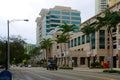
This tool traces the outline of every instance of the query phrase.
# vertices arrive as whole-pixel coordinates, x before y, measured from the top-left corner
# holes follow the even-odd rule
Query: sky
[[[42,8],[46,8],[47,9],[52,8],[56,6],[64,6],[71,7],[73,9],[79,10],[81,13],[81,18],[82,22],[83,22],[95,15],[95,0],[0,0],[0,11],[1,9],[0,14],[0,36],[5,37],[7,37],[7,30],[8,32],[7,25],[7,20],[11,21],[10,22],[9,26],[10,30],[10,36],[13,35],[21,35],[23,39],[26,39],[26,42],[29,43],[35,44],[36,42],[36,23],[35,21],[37,17],[40,17],[39,14]],[[15,20],[22,20],[24,19],[29,19],[29,21],[28,22],[22,21],[12,21]]]

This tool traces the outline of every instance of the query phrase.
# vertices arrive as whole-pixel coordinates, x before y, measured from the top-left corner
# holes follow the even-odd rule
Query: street
[[[49,71],[51,70],[47,70],[44,68],[34,68],[30,67],[32,68],[22,67],[23,68],[17,67],[13,67],[15,68],[11,68],[11,71],[13,75],[13,80],[120,80],[120,78],[119,74],[111,73],[113,74],[108,73],[98,72],[84,71],[68,70],[59,70],[55,71],[57,70],[53,70]]]

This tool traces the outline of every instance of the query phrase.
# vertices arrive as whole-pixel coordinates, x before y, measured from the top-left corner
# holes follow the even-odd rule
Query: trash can
[[[103,65],[104,68],[109,68],[109,63],[108,62],[104,62]]]

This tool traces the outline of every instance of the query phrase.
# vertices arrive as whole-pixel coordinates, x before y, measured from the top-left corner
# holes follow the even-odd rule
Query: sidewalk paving
[[[98,69],[92,68],[94,69],[87,68],[83,68],[75,67],[77,68],[72,69],[76,71],[80,71],[93,72],[103,72],[103,70],[109,69],[111,68],[106,68]],[[113,70],[119,70],[120,72],[120,68],[113,68]]]

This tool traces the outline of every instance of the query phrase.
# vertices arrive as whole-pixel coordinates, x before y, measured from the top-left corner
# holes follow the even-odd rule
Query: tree
[[[78,29],[79,28],[76,28],[74,24],[72,25],[68,25],[67,23],[63,23],[63,25],[59,27],[61,28],[57,31],[62,31],[62,35],[63,34],[67,33],[72,32]]]
[[[67,43],[69,40],[69,36],[68,36],[64,34],[60,34],[56,39],[55,41],[59,44],[61,44],[61,55],[62,53],[62,43]],[[65,46],[66,48],[66,45]]]
[[[50,47],[51,47],[53,43],[51,39],[50,38],[44,39],[43,39],[40,44],[41,46],[40,45],[41,49],[45,49],[46,51],[46,62],[48,59],[48,54],[50,54]]]
[[[112,33],[112,29],[116,29],[116,28],[118,24],[119,22],[120,24],[120,16],[118,11],[111,11],[108,9],[106,9],[105,14],[103,17],[99,16],[95,19],[97,20],[96,23],[96,29],[97,31],[104,27],[105,27],[108,32],[109,32],[110,37],[111,41],[110,39],[111,43],[111,54],[112,52],[111,57],[111,61],[110,62],[111,66],[110,66],[112,70],[113,64],[113,44]]]
[[[88,35],[88,39],[90,39],[90,54],[92,51],[92,37],[91,33],[94,33],[95,32],[95,28],[94,27],[95,23],[90,23],[92,24],[88,23],[82,28],[81,29],[80,31],[83,32],[87,37]],[[89,64],[88,66],[90,66]],[[91,57],[91,54],[90,55]]]
[[[23,54],[14,58],[13,59],[12,63],[15,64],[16,64],[20,63],[24,60],[28,61],[30,59],[30,55],[28,54]]]
[[[79,29],[75,26],[77,25],[72,24],[74,25],[69,25],[66,23],[62,23],[64,24],[59,27],[61,28],[57,30],[57,32],[61,31],[62,32],[59,38],[57,39],[59,39],[63,38],[64,39],[59,41],[63,41],[60,43],[64,43],[65,49],[65,55],[66,53],[66,43],[68,43],[70,38],[70,34],[71,36],[70,32],[72,32],[76,30],[77,30]]]
[[[36,47],[32,49],[29,53],[31,56],[35,56],[40,54],[41,47],[40,49],[40,47]]]
[[[22,55],[25,54],[24,42],[25,44],[24,40],[23,40],[20,38],[15,37],[11,37],[10,40],[10,63],[15,59],[13,58],[17,58],[17,57]]]
[[[60,37],[63,37],[64,38],[63,43],[66,43],[64,44],[68,43],[68,42],[70,38],[70,34],[71,36],[70,32],[72,32],[76,30],[77,30],[79,29],[75,26],[77,25],[71,24],[73,25],[68,25],[67,23],[63,23],[63,25],[59,27],[61,28],[57,30],[57,32],[61,31],[62,33]]]
[[[0,41],[0,65],[3,64],[1,65],[5,65],[5,59],[6,47],[6,42],[1,40]]]
[[[10,37],[10,62],[11,64],[15,57],[17,60],[17,57],[23,55],[25,52],[24,45],[25,41],[19,36],[15,36],[13,37],[14,36]],[[0,61],[5,64],[5,55],[7,46],[6,42],[7,42],[5,38],[1,38],[0,43]]]
[[[92,47],[91,41],[92,43],[91,37],[92,35],[90,34],[95,32],[95,27],[93,26],[97,23],[94,22],[93,23],[89,24],[91,23],[87,23],[83,28],[82,27],[80,31],[82,32],[89,37],[90,37],[90,52],[92,48],[91,45]]]

